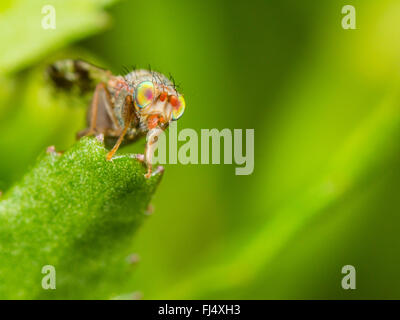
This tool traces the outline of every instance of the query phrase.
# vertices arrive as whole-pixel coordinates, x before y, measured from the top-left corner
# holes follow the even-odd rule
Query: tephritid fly
[[[88,128],[78,133],[78,137],[90,135],[104,134],[105,138],[116,138],[116,143],[107,156],[107,160],[111,160],[113,156],[124,140],[129,143],[134,141],[143,136],[147,135],[147,139],[144,160],[148,170],[145,176],[149,178],[152,172],[152,158],[158,137],[168,126],[171,121],[179,120],[185,109],[185,101],[182,95],[178,92],[174,83],[161,73],[141,69],[132,71],[124,76],[115,76],[109,71],[100,68],[81,60],[72,60],[68,59],[58,61],[49,66],[47,73],[57,87],[67,90],[77,87],[83,92],[94,90],[93,97],[87,115]]]

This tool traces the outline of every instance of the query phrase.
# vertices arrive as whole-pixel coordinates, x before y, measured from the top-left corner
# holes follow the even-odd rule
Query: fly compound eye
[[[173,106],[172,111],[172,120],[178,120],[183,114],[184,113],[186,104],[185,103],[184,97],[180,95],[173,104],[171,100],[171,105]]]
[[[135,94],[135,100],[137,107],[142,108],[148,106],[151,102],[152,104],[155,94],[154,84],[150,81],[143,81],[136,87]]]

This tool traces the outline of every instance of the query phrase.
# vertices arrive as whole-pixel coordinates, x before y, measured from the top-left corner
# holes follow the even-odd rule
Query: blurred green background
[[[166,74],[171,72],[183,89],[187,105],[186,113],[178,123],[178,129],[255,129],[255,169],[251,176],[235,176],[235,165],[166,165],[166,172],[153,200],[155,211],[145,222],[133,240],[132,251],[140,256],[140,263],[128,279],[133,292],[140,292],[144,299],[282,299],[313,299],[400,298],[400,198],[399,194],[400,182],[400,104],[399,89],[400,67],[400,3],[396,0],[311,1],[267,0],[237,2],[233,1],[99,1],[23,0],[1,2],[0,9],[0,189],[4,192],[20,179],[47,146],[54,145],[61,151],[74,143],[75,133],[84,127],[85,100],[56,96],[43,80],[43,70],[47,63],[61,57],[83,58],[120,73],[125,66],[151,67]],[[57,10],[56,30],[41,29],[41,7],[50,3]],[[357,290],[343,290],[341,268],[348,264],[355,266],[357,273]],[[356,8],[357,30],[344,30],[341,25],[343,6],[348,4]],[[144,140],[119,152],[143,152]]]

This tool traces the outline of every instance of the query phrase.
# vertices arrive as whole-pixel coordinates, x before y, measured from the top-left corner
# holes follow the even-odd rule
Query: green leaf
[[[131,155],[125,155],[118,157],[111,162],[105,160],[107,149],[95,138],[84,138],[64,154],[49,150],[40,158],[37,164],[21,181],[6,194],[0,204],[0,298],[22,299],[45,298],[111,298],[122,293],[132,291],[132,288],[126,288],[124,279],[132,272],[132,265],[127,261],[133,233],[142,221],[151,198],[161,177],[159,173],[148,179],[144,179],[145,167]],[[42,267],[50,264],[56,268],[56,290],[46,290],[42,289]]]
[[[16,1],[8,7],[5,11],[0,13],[0,42],[2,50],[0,50],[0,73],[7,74],[21,69],[30,65],[50,52],[60,48],[72,42],[94,34],[104,29],[109,23],[109,17],[101,8],[115,1],[73,0],[64,1],[30,0],[28,1]],[[45,29],[42,25],[42,21],[48,13],[45,9],[42,14],[42,9],[50,5],[55,9],[55,29]]]

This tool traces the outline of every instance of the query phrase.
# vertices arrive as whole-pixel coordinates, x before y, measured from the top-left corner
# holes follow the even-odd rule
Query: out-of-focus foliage
[[[178,121],[178,130],[189,126],[199,132],[203,128],[255,128],[255,170],[251,176],[234,176],[234,165],[167,165],[164,179],[154,199],[155,214],[139,230],[131,251],[141,255],[141,261],[133,276],[126,279],[127,291],[140,291],[148,298],[400,298],[399,257],[400,243],[397,236],[400,230],[399,175],[399,140],[400,6],[397,0],[354,0],[351,4],[356,8],[357,30],[344,30],[341,25],[343,1],[271,1],[256,0],[242,3],[222,1],[155,1],[123,1],[107,9],[113,23],[107,30],[76,44],[73,55],[96,60],[117,73],[125,66],[151,67],[167,74],[171,72],[183,88],[187,105],[185,115]],[[25,172],[41,150],[51,143],[62,149],[71,146],[76,131],[83,127],[84,109],[71,107],[68,99],[53,94],[41,77],[44,63],[0,81],[0,189],[5,190]],[[357,272],[357,291],[346,291],[341,288],[341,267],[347,264],[355,265]],[[143,141],[126,148],[119,152],[143,152]],[[55,55],[68,56],[70,51],[64,51]],[[3,51],[13,49],[1,43]],[[21,67],[35,60],[27,59]],[[46,55],[48,62],[56,56]]]
[[[43,57],[48,53],[66,45],[71,42],[93,34],[106,27],[109,21],[108,16],[101,9],[106,5],[116,1],[104,0],[78,0],[62,1],[58,0],[54,1],[38,0],[17,0],[13,1],[5,1],[0,8],[0,42],[6,50],[0,50],[0,73],[8,73],[22,68]],[[43,24],[48,24],[46,16],[50,15],[49,6],[55,9],[55,29],[43,29]]]

